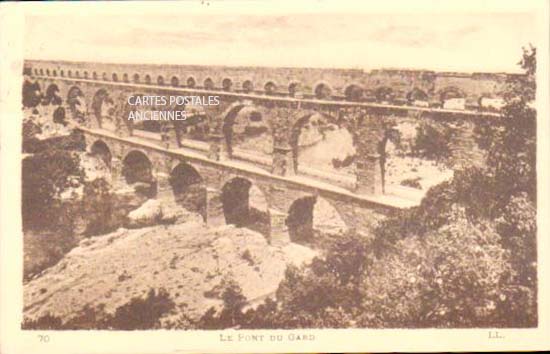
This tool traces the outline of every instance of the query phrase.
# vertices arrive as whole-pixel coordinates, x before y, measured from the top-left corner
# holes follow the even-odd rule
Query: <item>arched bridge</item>
[[[381,157],[386,128],[400,118],[471,121],[499,118],[497,114],[492,113],[363,102],[237,92],[201,87],[173,87],[162,84],[132,83],[125,79],[108,81],[92,77],[72,77],[36,72],[31,69],[26,76],[27,84],[40,91],[44,99],[66,111],[68,120],[84,133],[89,152],[102,158],[110,169],[113,181],[131,184],[140,182],[155,186],[150,194],[162,198],[174,198],[197,209],[209,224],[253,222],[258,218],[265,218],[269,227],[265,232],[274,239],[287,237],[295,227],[311,222],[309,215],[316,204],[324,204],[331,210],[326,217],[339,219],[346,228],[367,229],[373,226],[379,219],[400,209],[418,204],[421,194],[404,189],[384,190]],[[323,124],[323,122],[346,129],[352,137],[356,150],[352,177],[318,173],[298,164],[298,139],[305,124]],[[146,124],[128,119],[129,112],[136,109],[128,104],[128,97],[141,95],[171,96],[218,96],[220,105],[207,106],[173,106],[168,109],[191,112],[191,118],[183,122],[165,121]],[[261,136],[268,151],[263,154],[237,147],[240,112],[250,110],[250,126],[266,133]],[[263,199],[264,210],[261,215],[253,214],[249,206],[252,197]],[[185,194],[191,190],[198,191],[200,202],[187,200]]]

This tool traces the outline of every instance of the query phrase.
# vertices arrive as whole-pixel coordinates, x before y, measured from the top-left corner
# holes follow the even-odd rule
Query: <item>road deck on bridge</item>
[[[208,158],[195,150],[184,147],[173,149],[164,148],[158,145],[158,141],[153,133],[148,137],[120,137],[110,131],[99,129],[91,129],[82,127],[78,127],[80,130],[99,137],[104,137],[144,147],[169,154],[179,156],[192,162],[198,162],[206,164],[229,168],[260,176],[320,190],[337,194],[357,200],[375,204],[384,207],[399,209],[412,207],[419,204],[424,195],[424,192],[404,187],[387,187],[386,194],[374,195],[358,194],[341,187],[337,186],[302,175],[282,176],[272,174],[265,170],[250,163],[233,159],[229,159],[217,161]]]

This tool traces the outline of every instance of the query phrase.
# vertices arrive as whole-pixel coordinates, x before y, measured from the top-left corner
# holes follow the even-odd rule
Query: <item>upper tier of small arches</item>
[[[496,95],[486,94],[479,96],[474,105],[466,103],[466,93],[456,87],[446,87],[435,92],[427,92],[415,86],[408,92],[396,92],[392,87],[380,86],[368,88],[359,83],[351,83],[345,86],[339,94],[330,84],[324,81],[319,81],[311,87],[305,87],[300,81],[292,81],[287,84],[279,83],[274,80],[269,80],[258,84],[249,79],[238,81],[230,77],[224,77],[217,82],[213,77],[207,76],[202,80],[193,75],[184,76],[172,75],[155,75],[147,73],[126,73],[79,70],[67,70],[35,67],[27,69],[27,73],[39,76],[57,77],[139,84],[180,88],[189,88],[250,94],[259,94],[328,100],[342,100],[360,102],[377,102],[385,104],[408,105],[439,108],[446,107],[446,100],[463,100],[462,107],[458,104],[451,108],[466,109],[477,109],[484,108],[490,110],[494,108],[482,103],[484,99],[492,100],[499,99]]]

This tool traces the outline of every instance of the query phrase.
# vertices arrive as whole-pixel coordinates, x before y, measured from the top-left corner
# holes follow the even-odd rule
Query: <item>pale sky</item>
[[[430,14],[412,13],[406,14],[352,13],[286,13],[263,14],[215,13],[210,14],[175,11],[169,15],[136,13],[115,15],[76,12],[74,16],[56,14],[27,17],[25,37],[25,54],[27,59],[53,59],[137,63],[224,65],[284,66],[301,67],[331,67],[373,69],[385,67],[459,71],[517,72],[522,47],[532,43],[536,45],[536,31],[533,15],[525,12],[515,13],[448,13]]]

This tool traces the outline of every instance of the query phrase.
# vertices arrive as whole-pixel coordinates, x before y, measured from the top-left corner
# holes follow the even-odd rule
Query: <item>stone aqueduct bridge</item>
[[[190,178],[177,175],[176,171],[188,171],[199,178],[206,187],[205,219],[210,224],[221,224],[227,222],[227,213],[221,199],[224,186],[237,179],[248,181],[262,192],[267,204],[271,238],[288,236],[288,214],[298,200],[314,197],[328,202],[347,226],[354,229],[369,229],[382,217],[393,213],[401,208],[417,205],[419,197],[383,194],[380,167],[380,142],[384,139],[386,122],[402,118],[472,121],[498,118],[498,114],[457,110],[449,110],[352,101],[348,99],[293,97],[289,95],[235,91],[230,88],[171,85],[158,82],[128,82],[132,73],[118,72],[118,78],[92,75],[97,69],[93,64],[88,68],[79,66],[79,74],[73,66],[65,67],[63,62],[53,64],[40,62],[40,67],[36,67],[34,62],[26,62],[25,73],[26,79],[39,84],[43,93],[56,89],[70,115],[69,119],[84,133],[89,152],[100,154],[110,167],[113,180],[121,180],[125,169],[143,168],[143,164],[131,167],[132,160],[146,160],[157,185],[157,194],[168,196],[174,178]],[[353,187],[345,188],[324,179],[318,179],[296,174],[294,155],[296,130],[314,114],[320,114],[330,121],[347,128],[353,136],[357,154],[355,165],[356,176]],[[220,96],[220,105],[203,107],[210,128],[209,141],[194,142],[186,139],[180,127],[173,122],[163,122],[160,134],[151,134],[135,129],[133,122],[127,119],[129,111],[136,109],[128,105],[128,96],[153,95]],[[253,106],[261,113],[262,118],[269,126],[273,139],[272,159],[268,161],[232,155],[227,135],[241,109]],[[109,115],[116,125],[114,129],[106,128],[102,106],[107,103],[114,105]],[[139,71],[140,79],[148,74]],[[169,77],[173,73],[169,72],[162,77]],[[185,107],[171,107],[180,110]]]
[[[507,79],[522,74],[498,73],[477,73],[437,72],[425,70],[410,70],[388,69],[365,71],[358,69],[292,68],[236,67],[188,65],[154,65],[99,63],[28,60],[25,66],[35,75],[87,79],[105,81],[148,84],[193,88],[199,87],[211,90],[215,89],[246,93],[264,93],[281,96],[298,95],[307,98],[326,98],[356,100],[374,100],[401,104],[414,99],[427,100],[434,106],[439,106],[445,98],[462,97],[466,102],[466,107],[477,108],[481,98],[497,98],[503,90]]]

